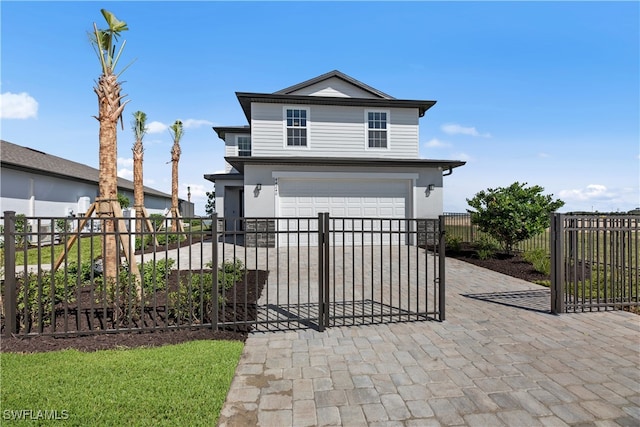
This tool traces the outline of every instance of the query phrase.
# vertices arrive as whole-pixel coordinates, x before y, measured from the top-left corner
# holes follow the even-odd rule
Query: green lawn
[[[37,411],[55,411],[59,418],[68,417],[64,424],[73,425],[155,426],[168,425],[211,426],[216,424],[242,351],[243,343],[238,341],[196,341],[182,344],[152,348],[113,350],[84,353],[74,350],[32,354],[0,353],[0,372],[2,425],[30,425],[49,424],[53,421],[9,420],[15,413],[32,410],[30,417],[37,417]]]

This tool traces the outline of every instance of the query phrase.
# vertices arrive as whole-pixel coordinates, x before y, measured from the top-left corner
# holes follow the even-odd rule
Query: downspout
[[[443,176],[448,176],[452,174],[453,173],[453,169],[454,168],[450,167],[448,168],[448,172],[445,173],[444,172],[442,176],[445,177]]]

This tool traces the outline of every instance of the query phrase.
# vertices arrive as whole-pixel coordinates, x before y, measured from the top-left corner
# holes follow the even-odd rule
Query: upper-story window
[[[251,156],[251,138],[248,136],[238,136],[237,138],[238,156],[243,157],[247,157]]]
[[[308,110],[303,108],[285,108],[286,134],[286,145],[292,147],[302,146],[307,147],[307,135],[308,125],[307,127]]]
[[[389,114],[385,111],[366,111],[367,127],[367,146],[370,148],[388,148],[388,124]]]

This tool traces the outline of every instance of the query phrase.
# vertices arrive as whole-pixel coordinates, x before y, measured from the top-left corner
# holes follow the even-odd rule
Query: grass
[[[8,411],[32,410],[34,415],[39,411],[57,411],[58,416],[68,416],[68,425],[124,425],[147,426],[175,425],[208,426],[216,424],[242,351],[243,343],[236,341],[194,341],[182,344],[150,348],[102,351],[85,353],[74,350],[32,354],[2,353],[0,375],[2,390],[0,401],[4,425],[39,425],[30,419],[18,421],[7,420]],[[42,419],[41,424],[51,423]]]
[[[78,247],[80,247],[80,260],[87,260],[99,257],[101,253],[101,236],[94,236],[92,237],[83,237],[76,241],[68,251],[67,256],[67,262],[78,262]],[[52,257],[51,253],[53,249],[53,262],[55,262],[60,254],[64,253],[66,244],[57,244],[38,247],[31,247],[26,250],[26,265],[48,264],[52,263]],[[25,265],[25,253],[24,249],[16,249],[16,265]],[[1,252],[4,253],[4,248]]]
[[[97,258],[101,256],[101,235],[96,235],[92,237],[82,237],[75,242],[68,250],[66,263],[73,262],[80,264],[88,260]],[[52,257],[51,253],[53,249],[53,263],[65,250],[66,244],[62,243],[60,244],[26,248],[26,265],[48,264],[52,264]],[[187,229],[187,232],[182,236],[181,240],[190,238],[195,242],[200,240],[205,233],[201,225],[197,225]],[[16,249],[16,266],[25,265],[25,249]],[[157,232],[157,237],[162,245],[168,236],[173,236],[176,234],[165,230]],[[0,253],[4,254],[4,249],[0,249]],[[80,248],[80,253],[78,257],[78,245]],[[148,232],[145,236],[149,237]],[[80,257],[80,262],[77,261]]]

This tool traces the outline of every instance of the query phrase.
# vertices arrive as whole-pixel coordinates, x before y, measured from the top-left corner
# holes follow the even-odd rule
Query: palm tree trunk
[[[173,145],[172,156],[172,206],[171,210],[172,220],[172,232],[178,232],[178,220],[179,222],[178,213],[178,169],[180,154],[181,154],[179,145],[177,143]]]
[[[120,92],[121,88],[116,76],[109,72],[102,75],[99,79],[97,85],[94,89],[98,97],[99,107],[99,114],[98,119],[100,123],[99,136],[99,186],[98,215],[102,220],[102,227],[104,235],[103,250],[103,266],[105,280],[116,280],[118,272],[119,260],[117,254],[118,245],[115,234],[115,219],[111,202],[117,199],[117,122],[125,105],[121,103]]]
[[[143,146],[141,140],[137,140],[133,149],[133,167],[134,189],[134,208],[136,212],[136,233],[142,233],[144,225],[143,216],[144,199],[143,178]]]

